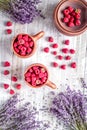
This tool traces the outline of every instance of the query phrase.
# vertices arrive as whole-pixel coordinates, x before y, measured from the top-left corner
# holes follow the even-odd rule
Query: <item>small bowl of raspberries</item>
[[[87,30],[87,17],[86,19],[87,13],[87,2],[84,0],[61,0],[57,6],[56,7],[54,13],[54,17],[55,23],[57,27],[60,32],[66,35],[73,36],[79,35],[85,31]]]

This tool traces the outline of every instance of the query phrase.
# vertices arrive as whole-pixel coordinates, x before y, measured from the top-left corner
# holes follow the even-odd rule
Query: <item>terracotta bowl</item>
[[[25,81],[28,86],[35,88],[44,87],[42,86],[46,85],[54,89],[56,88],[56,86],[53,82],[49,81],[49,74],[48,70],[44,65],[39,63],[36,63],[31,65],[25,70],[24,77]],[[28,71],[29,70],[33,67],[35,66],[38,66],[43,68],[47,73],[47,78],[46,82],[38,86],[33,86],[28,82],[27,82],[25,78],[27,76],[25,76]]]
[[[54,11],[54,20],[57,27],[60,32],[66,35],[73,36],[78,35],[82,33],[87,30],[87,2],[83,0],[61,0],[56,7]],[[71,6],[76,9],[78,8],[81,9],[81,25],[79,26],[72,27],[68,27],[62,20],[64,16],[63,15],[62,11],[69,6]]]
[[[36,51],[37,45],[36,41],[41,38],[44,34],[44,32],[42,31],[33,36],[27,35],[29,34],[19,34],[15,37],[13,38],[11,47],[15,55],[21,58],[28,58],[32,56]],[[28,38],[32,38],[30,39],[33,41],[34,45],[32,52],[28,55],[23,56],[19,54],[15,51],[14,46],[13,46],[16,39],[17,39],[18,35],[26,35],[30,37]]]

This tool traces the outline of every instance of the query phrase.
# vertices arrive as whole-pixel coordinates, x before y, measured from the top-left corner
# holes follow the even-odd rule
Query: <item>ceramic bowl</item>
[[[87,2],[83,0],[61,0],[56,7],[54,11],[54,20],[57,27],[60,32],[66,35],[73,36],[79,35],[80,34],[87,30]],[[63,10],[69,6],[72,6],[73,8],[78,9],[78,8],[81,9],[81,25],[79,26],[72,27],[68,27],[62,20],[64,16],[63,15]]]

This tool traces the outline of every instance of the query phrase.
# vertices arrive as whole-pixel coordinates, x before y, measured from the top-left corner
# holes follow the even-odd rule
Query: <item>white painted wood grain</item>
[[[9,83],[12,88],[15,85],[10,79],[12,75],[15,75],[19,78],[18,83],[22,83],[22,88],[19,93],[21,97],[24,97],[26,101],[31,101],[32,105],[36,106],[38,110],[44,106],[50,107],[53,96],[48,94],[52,91],[57,92],[64,91],[66,88],[66,84],[70,85],[71,88],[77,89],[81,89],[80,85],[80,78],[85,78],[86,82],[87,80],[87,31],[81,35],[80,36],[72,37],[64,36],[63,34],[59,33],[56,27],[55,26],[53,19],[53,11],[55,7],[55,6],[58,2],[58,0],[44,0],[40,6],[44,15],[45,15],[46,19],[44,21],[42,18],[38,18],[31,24],[22,25],[14,23],[12,27],[11,27],[13,31],[12,35],[6,35],[4,31],[8,28],[4,25],[5,22],[9,20],[9,18],[5,16],[4,16],[2,12],[0,12],[0,65],[0,104],[9,98],[10,96],[8,92],[4,90],[2,84],[5,83]],[[19,33],[27,33],[33,35],[42,30],[46,33],[45,34],[44,37],[37,41],[37,50],[35,54],[31,58],[25,59],[21,59],[15,56],[12,51],[11,48],[11,42],[13,37]],[[38,89],[34,89],[27,86],[24,81],[23,75],[25,70],[28,66],[32,64],[33,63],[41,63],[45,65],[48,68],[50,75],[49,79],[54,82],[57,86],[57,90],[52,90],[52,89],[46,86],[43,87]],[[70,39],[70,44],[69,48],[73,48],[76,50],[76,54],[73,57],[72,61],[76,61],[77,63],[77,69],[72,69],[69,67],[64,71],[58,68],[54,69],[51,65],[51,61],[52,62],[56,61],[60,65],[64,63],[69,64],[69,62],[62,60],[64,61],[58,61],[51,53],[47,54],[46,54],[41,50],[46,46],[50,47],[50,52],[54,51],[53,50],[50,46],[50,43],[48,43],[47,38],[49,36],[53,36],[55,40],[54,42],[59,44],[59,49],[54,49],[58,51],[58,54],[61,54],[60,48],[65,47],[62,42],[66,39]],[[42,113],[40,113],[38,118],[44,120],[48,121],[51,125],[51,129],[49,130],[64,130],[61,126],[57,126],[56,119],[46,112],[45,115],[42,111]],[[5,76],[1,73],[6,69],[2,65],[2,61],[3,62],[7,60],[11,62],[11,67],[6,68],[7,69],[10,70],[10,74],[7,76]],[[86,90],[83,91],[86,92]]]

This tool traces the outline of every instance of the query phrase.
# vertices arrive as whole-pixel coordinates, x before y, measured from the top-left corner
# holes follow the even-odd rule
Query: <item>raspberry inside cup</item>
[[[27,56],[31,54],[34,48],[34,42],[31,37],[26,34],[21,35],[23,34],[21,34],[17,36],[17,37],[14,41],[13,46],[14,50],[18,55],[23,56]]]
[[[25,81],[29,84],[34,87],[37,87],[41,86],[46,83],[46,82],[48,78],[48,73],[47,71],[44,67],[40,66],[35,66],[37,65],[30,67],[26,73],[25,74]]]

